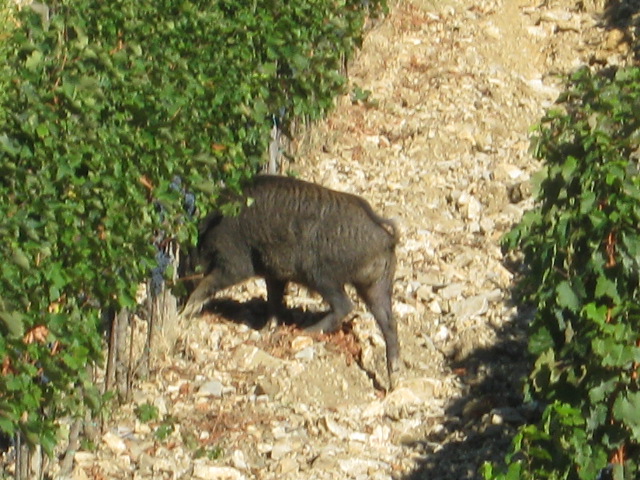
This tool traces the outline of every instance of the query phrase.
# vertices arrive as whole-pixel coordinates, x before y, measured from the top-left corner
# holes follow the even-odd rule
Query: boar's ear
[[[223,219],[223,215],[217,211],[209,213],[204,219],[202,219],[199,225],[199,238],[201,238],[211,229],[218,225]]]

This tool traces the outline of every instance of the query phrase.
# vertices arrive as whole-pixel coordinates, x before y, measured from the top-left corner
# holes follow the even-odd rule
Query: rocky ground
[[[311,128],[293,146],[297,160],[288,166],[301,177],[364,196],[384,215],[400,219],[403,229],[394,299],[403,359],[402,380],[395,390],[385,395],[384,343],[371,315],[359,303],[342,332],[331,336],[311,335],[285,326],[255,330],[246,325],[263,308],[264,286],[257,280],[224,292],[208,313],[185,326],[176,353],[168,353],[150,380],[135,384],[132,402],[113,412],[96,450],[77,452],[73,478],[82,479],[453,479],[481,478],[477,471],[483,461],[502,459],[516,427],[535,413],[520,398],[520,379],[527,373],[523,336],[528,311],[511,303],[514,274],[504,266],[499,237],[531,206],[529,179],[539,167],[529,153],[530,130],[561,90],[561,75],[582,65],[603,66],[626,62],[632,54],[630,33],[615,27],[616,15],[603,12],[603,5],[574,0],[549,0],[539,4],[524,0],[408,0],[396,3],[386,18],[372,26],[361,53],[348,70],[352,84],[372,94],[364,101],[345,96],[327,120]],[[293,287],[287,301],[298,314],[323,308],[318,297]],[[146,404],[156,406],[157,419],[145,419]]]

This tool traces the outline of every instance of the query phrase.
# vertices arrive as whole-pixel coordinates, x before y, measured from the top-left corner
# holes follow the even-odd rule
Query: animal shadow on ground
[[[513,438],[519,426],[535,420],[540,413],[523,404],[523,381],[531,367],[526,344],[526,330],[533,313],[530,309],[519,312],[497,332],[498,341],[490,347],[476,349],[461,359],[452,359],[449,364],[453,372],[459,375],[461,382],[467,386],[467,394],[451,401],[445,411],[446,417],[443,429],[412,445],[423,454],[418,466],[405,480],[473,480],[483,478],[479,470],[485,461],[500,465],[510,450]]]
[[[218,298],[210,300],[204,307],[203,312],[218,315],[229,321],[246,326],[255,330],[263,330],[269,322],[267,301],[260,298],[253,298],[247,301],[239,301],[226,298]],[[374,372],[370,371],[361,361],[360,347],[352,342],[357,342],[354,337],[352,323],[345,321],[348,316],[342,321],[338,331],[328,334],[339,333],[330,343],[345,355],[352,359],[366,374],[372,382],[375,389],[383,392],[387,388],[379,381]],[[278,324],[297,328],[303,330],[314,325],[322,320],[328,314],[325,310],[315,311],[305,310],[300,307],[283,307],[277,319]],[[325,341],[330,337],[321,334],[319,338]]]
[[[246,325],[251,328],[257,330],[263,329],[267,324],[269,320],[268,313],[267,301],[261,298],[255,298],[245,301],[238,301],[226,298],[216,298],[209,301],[203,308],[203,313],[207,313],[219,315],[228,320],[238,324]],[[285,325],[292,325],[303,329],[312,325],[320,321],[327,313],[323,311],[316,312],[310,311],[306,311],[299,307],[294,308],[284,308],[278,317],[278,322]]]

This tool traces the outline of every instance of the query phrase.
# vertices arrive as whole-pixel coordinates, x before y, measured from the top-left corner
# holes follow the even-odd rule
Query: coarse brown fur
[[[330,311],[311,330],[334,331],[340,327],[341,321],[353,307],[344,289],[344,284],[352,284],[370,309],[383,333],[387,349],[387,366],[391,379],[400,367],[396,323],[391,310],[391,294],[396,261],[395,250],[399,234],[395,222],[377,215],[366,200],[358,196],[328,189],[319,185],[287,177],[263,175],[256,177],[240,199],[242,205],[237,216],[225,216],[217,212],[211,213],[202,221],[196,255],[204,270],[204,278],[189,298],[183,312],[184,316],[198,313],[205,302],[217,291],[255,276],[266,278],[269,313],[277,316],[282,310],[282,302],[286,284],[291,281],[304,285],[321,294],[330,306]]]

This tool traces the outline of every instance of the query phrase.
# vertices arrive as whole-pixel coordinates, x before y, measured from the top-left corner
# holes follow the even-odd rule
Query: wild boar
[[[345,284],[352,284],[373,315],[382,332],[386,345],[387,367],[392,388],[399,368],[399,350],[396,322],[392,314],[392,290],[396,260],[395,253],[399,232],[395,222],[377,215],[367,201],[358,196],[329,189],[316,184],[281,176],[259,175],[244,189],[239,212],[236,216],[225,216],[218,212],[211,213],[201,222],[195,260],[204,268],[204,276],[186,302],[182,315],[188,317],[197,314],[212,295],[220,290],[255,276],[263,277],[266,281],[268,313],[276,316],[283,311],[283,295],[288,282],[299,283],[319,293],[331,308],[322,319],[307,330],[331,332],[340,328],[342,319],[352,310],[352,304],[344,289]]]

